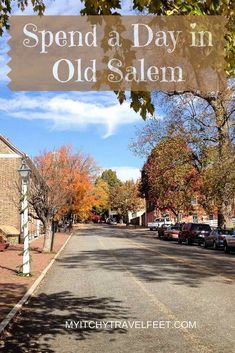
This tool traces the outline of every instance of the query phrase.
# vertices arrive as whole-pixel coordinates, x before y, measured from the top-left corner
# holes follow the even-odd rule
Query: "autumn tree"
[[[225,205],[228,201],[227,194],[228,189],[232,190],[234,181],[233,178],[228,178],[227,174],[233,173],[233,168],[235,155],[234,153],[235,131],[235,86],[232,82],[229,87],[218,95],[216,100],[213,99],[209,102],[202,98],[189,93],[179,96],[175,96],[167,98],[168,104],[168,120],[171,131],[180,131],[185,136],[192,151],[194,162],[203,177],[206,186],[209,170],[211,170],[210,177],[210,188],[203,187],[203,196],[208,189],[207,199],[212,201],[209,203],[214,205],[218,212],[218,225],[223,226],[225,219],[224,214]],[[234,194],[230,196],[230,200],[234,198]]]
[[[112,209],[115,209],[120,217],[125,221],[128,223],[128,212],[136,212],[142,209],[144,206],[143,200],[140,198],[139,191],[139,182],[136,182],[132,180],[129,180],[122,183],[119,183],[111,189],[111,191],[110,200]]]
[[[5,29],[9,29],[9,18],[12,13],[13,7],[16,4],[23,12],[29,4],[32,6],[34,12],[39,15],[43,15],[43,14],[45,10],[45,1],[41,0],[30,0],[2,0],[0,4],[0,35],[2,35],[4,30]]]
[[[47,252],[52,250],[52,221],[61,217],[73,214],[77,215],[82,218],[87,216],[95,201],[93,186],[94,173],[96,169],[93,159],[82,154],[81,152],[73,153],[71,146],[63,146],[55,151],[47,151],[36,157],[34,162],[38,172],[33,174],[33,179],[31,191],[29,197],[29,201],[35,211],[37,216],[43,223],[45,234],[43,250]]]
[[[142,130],[137,130],[135,139],[132,142],[130,148],[139,155],[147,157],[152,146],[157,145],[161,139],[165,137],[169,134],[173,136],[180,133],[186,140],[191,149],[194,166],[202,177],[203,180],[201,193],[203,197],[198,199],[202,201],[202,206],[206,209],[213,207],[213,211],[218,210],[218,216],[219,226],[222,226],[224,222],[224,213],[228,208],[226,205],[228,201],[227,190],[233,190],[233,178],[229,178],[228,175],[233,173],[234,158],[235,120],[234,85],[232,81],[228,88],[220,94],[219,98],[209,104],[204,98],[198,97],[191,93],[187,93],[180,95],[170,95],[163,93],[159,93],[155,95],[155,100],[156,106],[162,106],[161,114],[165,118],[159,118],[156,116],[147,122]],[[210,177],[210,183],[207,182],[209,170],[211,170]],[[233,199],[233,194],[231,194],[230,201]]]
[[[199,180],[197,171],[193,164],[192,154],[185,138],[181,134],[174,136],[168,136],[159,141],[155,148],[153,149],[144,166],[142,173],[142,177],[140,187],[140,193],[154,203],[156,208],[162,211],[170,210],[178,220],[180,213],[192,211],[192,200],[198,187]]]
[[[200,191],[198,201],[208,212],[218,211],[218,222],[220,227],[230,219],[234,208],[235,186],[235,148],[234,144],[229,144],[226,146],[218,154],[218,150],[213,146],[207,146],[203,154],[201,173],[201,180]]]

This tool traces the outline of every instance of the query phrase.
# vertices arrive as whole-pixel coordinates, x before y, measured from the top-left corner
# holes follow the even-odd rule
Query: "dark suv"
[[[198,245],[204,244],[204,239],[210,234],[211,230],[211,229],[210,225],[201,223],[185,223],[183,226],[178,238],[178,243],[181,244],[184,242],[189,245],[195,243],[200,244]]]

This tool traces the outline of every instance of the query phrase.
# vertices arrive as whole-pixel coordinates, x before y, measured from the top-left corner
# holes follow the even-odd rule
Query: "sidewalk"
[[[31,255],[32,259],[31,266],[32,277],[21,277],[16,274],[16,267],[22,263],[22,255],[18,255],[22,252],[23,247],[21,244],[16,246],[11,246],[5,251],[0,253],[0,322],[4,319],[7,314],[22,297],[54,257],[55,255],[61,248],[70,235],[66,233],[56,233],[54,243],[54,253],[50,254],[43,253],[41,252],[43,244],[43,236],[31,242]]]

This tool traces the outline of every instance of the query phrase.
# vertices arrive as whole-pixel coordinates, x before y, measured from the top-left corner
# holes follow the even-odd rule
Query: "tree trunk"
[[[45,231],[44,240],[43,248],[43,252],[50,252],[52,251],[51,246],[52,248],[52,225],[50,220],[47,220],[44,224]]]
[[[221,206],[219,207],[218,208],[217,214],[218,220],[218,228],[222,228],[224,226],[225,220],[224,215],[222,209],[224,208]]]
[[[228,142],[228,137],[227,124],[224,123],[224,118],[223,113],[221,110],[221,103],[220,105],[214,104],[214,109],[216,116],[217,128],[218,146],[219,167],[223,168],[223,156],[225,152],[224,149],[226,145]],[[219,203],[217,212],[218,222],[218,227],[221,228],[223,227],[225,223],[224,210],[224,190],[221,186],[221,184],[218,188],[217,195],[218,195]]]
[[[178,224],[180,221],[180,213],[177,213],[176,216],[176,220]]]

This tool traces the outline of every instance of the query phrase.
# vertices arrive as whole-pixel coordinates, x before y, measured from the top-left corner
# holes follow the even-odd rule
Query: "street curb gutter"
[[[0,336],[9,324],[10,322],[16,315],[21,309],[25,303],[33,294],[46,275],[49,270],[52,266],[57,258],[61,253],[64,249],[68,242],[71,238],[73,234],[71,234],[58,252],[55,256],[50,262],[40,275],[35,281],[22,298],[7,315],[5,319],[0,323]]]

